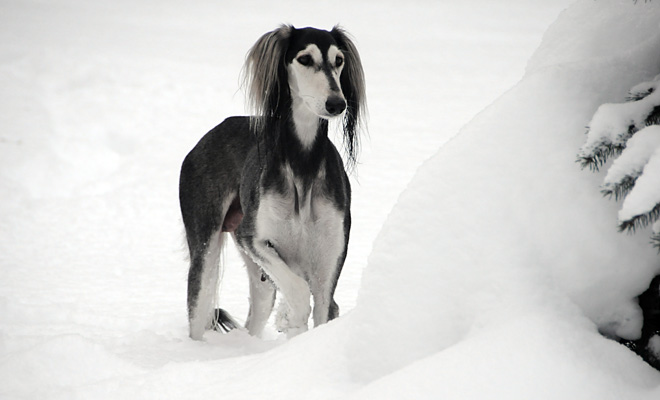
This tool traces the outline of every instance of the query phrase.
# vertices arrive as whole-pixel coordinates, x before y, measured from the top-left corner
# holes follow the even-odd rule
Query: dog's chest
[[[262,194],[257,213],[256,225],[257,237],[270,242],[290,268],[304,274],[308,273],[310,267],[334,264],[338,256],[342,253],[344,242],[344,215],[324,192],[323,175],[322,172],[314,182],[306,187],[291,174],[285,174],[284,190],[272,190]]]

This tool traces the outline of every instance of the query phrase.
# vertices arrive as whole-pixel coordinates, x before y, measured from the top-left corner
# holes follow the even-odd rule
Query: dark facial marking
[[[301,29],[296,29],[292,31],[288,49],[285,57],[285,61],[288,65],[293,62],[293,60],[300,51],[305,49],[310,44],[315,44],[321,52],[324,64],[328,63],[327,56],[328,50],[332,44],[340,48],[332,35],[328,31],[311,28],[303,28]],[[302,61],[301,64],[306,65]]]

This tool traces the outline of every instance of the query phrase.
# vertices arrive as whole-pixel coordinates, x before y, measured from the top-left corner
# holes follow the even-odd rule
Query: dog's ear
[[[291,33],[295,28],[290,25],[282,25],[277,29],[267,33],[260,37],[247,54],[243,72],[243,83],[246,89],[247,100],[249,109],[255,116],[264,118],[257,118],[254,125],[259,132],[259,126],[272,116],[283,115],[281,107],[286,107],[283,100],[288,97],[288,86],[284,61]]]
[[[347,102],[347,109],[343,120],[344,140],[349,166],[353,167],[356,160],[359,145],[358,134],[359,128],[366,123],[366,92],[363,68],[359,54],[356,47],[347,32],[337,25],[330,32],[337,43],[345,58],[345,66],[342,72],[340,79],[341,88]]]

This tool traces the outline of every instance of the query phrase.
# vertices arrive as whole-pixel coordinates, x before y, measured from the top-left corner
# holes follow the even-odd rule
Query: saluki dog
[[[349,181],[341,156],[328,137],[328,120],[340,117],[347,167],[355,166],[359,131],[366,108],[363,68],[356,47],[345,31],[337,26],[330,31],[284,25],[263,35],[248,52],[244,68],[244,75],[248,101],[255,115],[248,117],[230,117],[206,134],[190,152],[182,163],[179,188],[181,209],[190,257],[187,299],[190,337],[199,341],[207,329],[219,326],[226,330],[238,327],[229,314],[214,305],[219,282],[220,254],[227,234],[232,234],[246,265],[249,279],[250,304],[245,327],[251,335],[261,335],[273,308],[278,289],[285,303],[281,329],[290,337],[306,331],[311,310],[310,295],[313,300],[313,318],[315,327],[337,317],[340,310],[334,299],[335,288],[346,257],[351,223]]]

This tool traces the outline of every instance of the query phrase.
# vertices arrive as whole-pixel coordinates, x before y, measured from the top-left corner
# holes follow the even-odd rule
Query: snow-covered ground
[[[572,1],[422,1],[308,2],[118,1],[110,2],[11,0],[1,4],[0,27],[0,399],[105,399],[280,398],[310,399],[491,398],[650,399],[660,397],[660,375],[625,348],[597,334],[599,329],[634,339],[641,321],[634,299],[660,268],[660,260],[644,232],[631,236],[616,233],[617,203],[600,198],[599,185],[605,175],[581,171],[574,158],[585,140],[585,126],[601,103],[623,101],[629,88],[660,74],[660,3],[582,0],[561,13]],[[354,188],[353,227],[348,259],[336,293],[343,317],[288,341],[272,332],[273,340],[258,340],[240,332],[206,335],[204,343],[188,340],[185,311],[186,261],[176,192],[180,162],[197,140],[224,117],[244,113],[238,77],[245,52],[260,35],[282,22],[328,28],[339,22],[354,35],[366,69],[370,121]],[[230,251],[221,292],[221,304],[241,319],[247,311],[247,285],[242,266]]]

